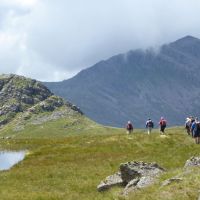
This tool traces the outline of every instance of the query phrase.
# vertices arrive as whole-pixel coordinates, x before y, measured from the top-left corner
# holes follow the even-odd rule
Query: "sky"
[[[114,55],[140,48],[158,47],[163,44],[171,42],[188,35],[200,38],[200,0],[0,0],[0,74],[6,74],[11,73],[25,76],[42,81],[60,81],[70,78],[82,70],[89,67],[102,60],[105,60]]]

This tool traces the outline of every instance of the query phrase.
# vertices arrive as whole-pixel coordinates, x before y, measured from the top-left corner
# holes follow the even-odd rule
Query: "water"
[[[13,166],[24,159],[25,155],[26,152],[24,151],[14,152],[6,151],[2,151],[4,152],[0,152],[0,170],[8,170]]]

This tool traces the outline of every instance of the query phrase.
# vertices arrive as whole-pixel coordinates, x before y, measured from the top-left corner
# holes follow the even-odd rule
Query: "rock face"
[[[153,183],[160,174],[165,171],[165,170],[156,163],[147,163],[140,161],[141,162],[134,161],[121,164],[119,168],[120,171],[114,175],[108,177],[97,186],[98,191],[102,191],[108,189],[112,186],[117,185],[121,185],[125,186],[123,193],[125,195],[129,194],[128,193],[137,189],[145,187]]]
[[[0,126],[5,125],[13,119],[17,113],[22,112],[27,112],[37,114],[43,112],[49,112],[53,111],[58,108],[65,105],[75,112],[82,113],[79,108],[68,102],[66,102],[60,97],[54,96],[52,92],[45,86],[41,83],[35,80],[11,74],[12,75],[1,75],[0,78]],[[28,113],[27,116],[28,118]]]

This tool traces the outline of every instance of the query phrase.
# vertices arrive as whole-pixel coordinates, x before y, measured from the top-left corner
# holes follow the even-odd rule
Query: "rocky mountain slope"
[[[200,106],[200,89],[199,85],[200,81],[200,40],[191,36],[187,36],[171,43],[162,46],[156,51],[153,49],[128,51],[128,53],[117,55],[107,60],[102,61],[87,69],[82,71],[71,79],[55,83],[44,83],[49,88],[56,94],[68,99],[78,105],[85,114],[94,120],[103,124],[122,127],[128,120],[132,120],[136,127],[143,127],[147,118],[152,118],[156,123],[161,116],[166,117],[170,125],[178,125],[183,124],[186,116],[191,115],[199,116]]]
[[[72,116],[77,114],[82,115],[82,112],[75,106],[70,103],[65,101],[60,97],[56,96],[42,84],[38,81],[15,75],[1,75],[0,78],[0,127],[1,127],[13,121],[17,116],[21,116],[19,122],[21,123],[22,119],[27,120],[35,116],[33,121],[42,121],[40,120],[47,121],[53,119],[53,117],[48,116],[54,112],[54,118],[57,118],[67,116]],[[40,115],[43,115],[43,118],[36,120]],[[57,111],[62,107],[62,111]],[[57,117],[55,116],[55,112],[57,112]],[[46,113],[47,117],[44,117]]]

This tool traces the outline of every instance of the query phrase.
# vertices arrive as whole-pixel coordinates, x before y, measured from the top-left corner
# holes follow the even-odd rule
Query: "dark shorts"
[[[187,125],[184,127],[188,130],[190,130],[190,126]]]
[[[164,126],[160,126],[160,131],[163,132],[164,132],[164,131],[166,127],[166,125],[162,125]]]
[[[200,131],[194,131],[193,136],[194,137],[200,137]]]

